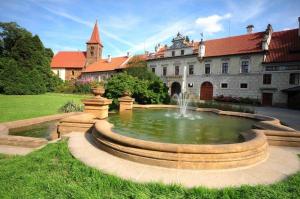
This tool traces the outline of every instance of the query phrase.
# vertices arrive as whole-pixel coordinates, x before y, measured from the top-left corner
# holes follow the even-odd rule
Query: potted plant
[[[92,93],[96,96],[94,97],[99,98],[105,93],[104,82],[100,81],[92,81],[91,83],[91,87]]]

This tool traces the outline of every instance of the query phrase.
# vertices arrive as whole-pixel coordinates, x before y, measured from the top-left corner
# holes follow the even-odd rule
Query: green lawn
[[[80,100],[87,97],[87,95],[62,94],[56,93],[46,93],[48,94],[36,95],[0,95],[0,122],[10,121],[30,118],[48,115],[54,114],[58,114],[58,109],[68,101],[73,100],[78,103],[80,103]]]
[[[42,149],[25,156],[18,156],[14,157],[4,156],[0,156],[0,198],[82,198],[114,198],[118,199],[127,198],[136,198],[140,199],[147,198],[169,198],[173,199],[180,198],[232,198],[251,199],[256,198],[260,199],[265,198],[300,198],[300,172],[279,183],[267,186],[243,186],[239,188],[213,189],[200,188],[187,189],[177,185],[170,185],[168,186],[156,183],[141,184],[121,179],[111,175],[105,174],[95,169],[86,166],[82,163],[72,157],[68,149],[66,140],[60,142],[48,145]]]

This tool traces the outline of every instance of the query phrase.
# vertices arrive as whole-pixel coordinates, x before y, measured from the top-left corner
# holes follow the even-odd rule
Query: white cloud
[[[223,25],[222,27],[221,21],[227,19],[231,17],[231,14],[229,13],[222,16],[218,15],[213,15],[205,17],[201,17],[197,18],[195,22],[199,29],[205,33],[211,34],[219,32],[223,30]]]

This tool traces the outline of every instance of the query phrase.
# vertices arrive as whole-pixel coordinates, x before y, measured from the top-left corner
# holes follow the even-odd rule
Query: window
[[[72,71],[72,75],[76,74],[75,73],[73,69]]]
[[[175,56],[175,51],[172,51],[172,56]]]
[[[289,83],[292,85],[298,85],[300,81],[300,73],[291,73],[290,76]]]
[[[222,74],[227,74],[228,72],[228,63],[222,63]]]
[[[263,84],[271,84],[272,76],[271,74],[264,74],[263,77]]]
[[[222,83],[221,86],[221,88],[228,88],[228,84],[226,83]]]
[[[241,73],[248,73],[249,71],[249,61],[242,61],[241,64]]]
[[[193,75],[194,73],[194,66],[193,65],[189,65],[189,75]]]
[[[179,75],[179,66],[175,66],[175,74],[176,76]]]
[[[91,46],[91,50],[94,50],[94,46]]]
[[[60,76],[60,72],[61,71],[57,70],[57,75]]]
[[[94,52],[92,51],[90,53],[92,57],[94,54]]]
[[[166,76],[167,74],[167,67],[163,67],[163,76]]]
[[[240,88],[248,88],[248,84],[246,83],[241,83],[240,86]]]
[[[181,50],[181,55],[184,55],[184,50]]]
[[[205,64],[205,74],[210,74],[210,64]]]
[[[151,69],[154,74],[155,72],[155,67],[152,67]]]

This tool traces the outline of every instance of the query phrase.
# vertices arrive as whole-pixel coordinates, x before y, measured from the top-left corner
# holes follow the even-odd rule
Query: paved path
[[[280,120],[285,124],[295,129],[300,131],[300,110],[295,110],[282,108],[270,107],[255,107],[255,111],[256,113],[268,116],[274,117]]]
[[[119,158],[99,149],[95,146],[92,143],[90,134],[86,134],[73,132],[74,133],[69,134],[69,148],[74,157],[75,157],[87,165],[113,175],[139,182],[162,182],[168,184],[174,183],[181,184],[187,187],[202,186],[217,188],[220,188],[230,186],[239,186],[245,184],[249,184],[253,185],[258,184],[270,184],[285,178],[290,175],[300,170],[300,161],[296,154],[300,154],[300,148],[284,147],[270,147],[270,154],[268,159],[254,166],[244,168],[221,170],[187,170],[167,168],[146,165]]]
[[[14,155],[26,155],[36,149],[32,148],[28,148],[15,146],[4,145],[0,145],[0,152],[1,154]]]

